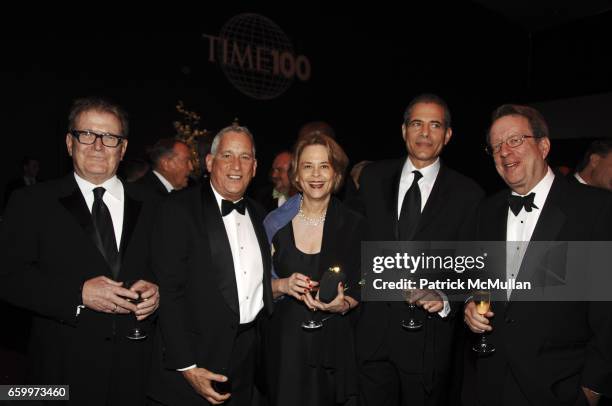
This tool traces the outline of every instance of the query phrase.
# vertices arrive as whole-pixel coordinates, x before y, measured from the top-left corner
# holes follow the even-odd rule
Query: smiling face
[[[528,121],[525,117],[518,115],[507,115],[496,120],[491,127],[489,137],[490,144],[494,146],[502,142],[500,151],[494,155],[496,170],[508,186],[518,194],[524,195],[535,187],[542,178],[546,175],[548,166],[546,158],[550,150],[550,142],[547,137],[539,138],[524,138],[522,145],[512,148],[504,142],[511,137],[525,135],[532,137],[533,133]]]
[[[417,103],[411,108],[410,115],[402,127],[402,132],[410,159],[414,166],[419,169],[430,165],[436,160],[442,151],[443,147],[449,142],[452,135],[452,130],[445,125],[445,112],[443,107],[435,103]]]
[[[305,198],[316,200],[324,200],[329,199],[335,185],[337,176],[330,161],[328,151],[326,147],[322,145],[309,145],[304,148],[301,153],[298,160],[297,170],[295,176],[296,183],[303,192]]]
[[[68,153],[72,158],[75,172],[82,178],[96,185],[102,184],[105,181],[114,176],[127,148],[127,139],[125,139],[116,147],[107,147],[103,145],[101,139],[97,138],[93,144],[89,145],[82,144],[69,132],[66,136],[66,144]],[[87,110],[78,115],[75,121],[75,130],[89,130],[100,134],[107,133],[105,134],[121,135],[123,130],[119,119],[113,114],[95,110]]]
[[[206,161],[207,168],[210,173],[211,182],[216,191],[225,199],[233,201],[241,200],[252,178],[255,176],[257,163],[253,153],[253,145],[250,138],[245,134],[240,132],[230,131],[222,136],[216,151],[216,155],[207,154]]]

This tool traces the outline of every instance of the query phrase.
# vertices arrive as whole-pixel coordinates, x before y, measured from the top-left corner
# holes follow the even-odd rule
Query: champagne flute
[[[483,316],[490,310],[491,300],[491,295],[489,291],[476,291],[473,296],[473,300],[476,306],[477,313]],[[477,353],[483,355],[487,355],[492,353],[495,351],[495,347],[491,344],[486,341],[486,336],[485,332],[483,332],[479,341],[474,345],[472,349]]]
[[[147,338],[147,334],[145,330],[141,326],[139,322],[135,313],[134,312],[134,317],[133,326],[125,337],[131,340],[142,340]],[[135,291],[138,295],[138,299],[126,299],[136,305],[143,302],[143,298],[141,296],[141,292]],[[131,288],[137,281],[135,280],[131,280],[125,282],[124,286],[127,288]]]
[[[310,331],[319,329],[323,327],[323,322],[320,320],[316,320],[314,316],[316,309],[312,309],[310,314],[311,314],[310,320],[305,320],[307,321],[302,322],[301,327],[306,330]],[[312,289],[309,294],[310,293],[314,300],[316,292],[316,289]]]
[[[415,318],[415,312],[416,306],[414,300],[417,296],[417,289],[405,289],[403,292],[405,300],[408,304],[409,310],[409,316],[408,320],[401,320],[401,326],[405,329],[411,331],[417,330],[422,327],[423,323]]]

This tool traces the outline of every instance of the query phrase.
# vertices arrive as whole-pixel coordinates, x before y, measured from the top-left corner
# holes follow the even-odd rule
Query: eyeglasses
[[[127,137],[115,135],[107,133],[100,134],[89,130],[76,130],[72,129],[74,130],[70,130],[71,135],[79,141],[79,143],[86,145],[91,145],[95,143],[98,138],[100,138],[103,145],[107,147],[113,148],[118,147],[122,141],[128,138]]]
[[[491,146],[487,145],[485,148],[486,152],[491,155],[495,155],[499,153],[504,143],[511,148],[515,148],[523,144],[525,138],[536,138],[538,137],[527,135],[516,135],[510,137],[503,141]]]

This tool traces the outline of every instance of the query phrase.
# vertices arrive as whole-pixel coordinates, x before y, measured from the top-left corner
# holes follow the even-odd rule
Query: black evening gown
[[[352,321],[349,316],[320,312],[312,313],[303,302],[287,295],[275,303],[275,309],[265,332],[265,352],[268,388],[268,399],[271,406],[315,406],[355,404],[357,392],[356,381],[356,368]],[[273,240],[275,251],[273,257],[274,266],[279,278],[288,278],[295,272],[301,273],[316,281],[320,279],[319,262],[320,254],[307,254],[298,250],[294,240],[292,223],[290,221],[285,227],[278,231]],[[302,322],[313,317],[324,320],[324,326],[320,329],[312,331],[304,330],[301,326]],[[356,278],[349,278],[349,283]]]

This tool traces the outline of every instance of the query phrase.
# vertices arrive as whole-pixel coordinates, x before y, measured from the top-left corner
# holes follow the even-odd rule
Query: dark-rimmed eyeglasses
[[[494,145],[489,145],[485,146],[486,152],[490,155],[494,155],[498,154],[501,150],[502,146],[504,143],[511,148],[515,148],[523,144],[525,138],[536,138],[538,137],[527,135],[516,135],[510,137],[505,140]]]
[[[100,138],[103,145],[107,147],[114,148],[119,146],[127,137],[115,135],[108,133],[98,133],[88,130],[70,130],[71,135],[78,140],[79,143],[86,145],[91,145],[95,143],[96,139]]]

